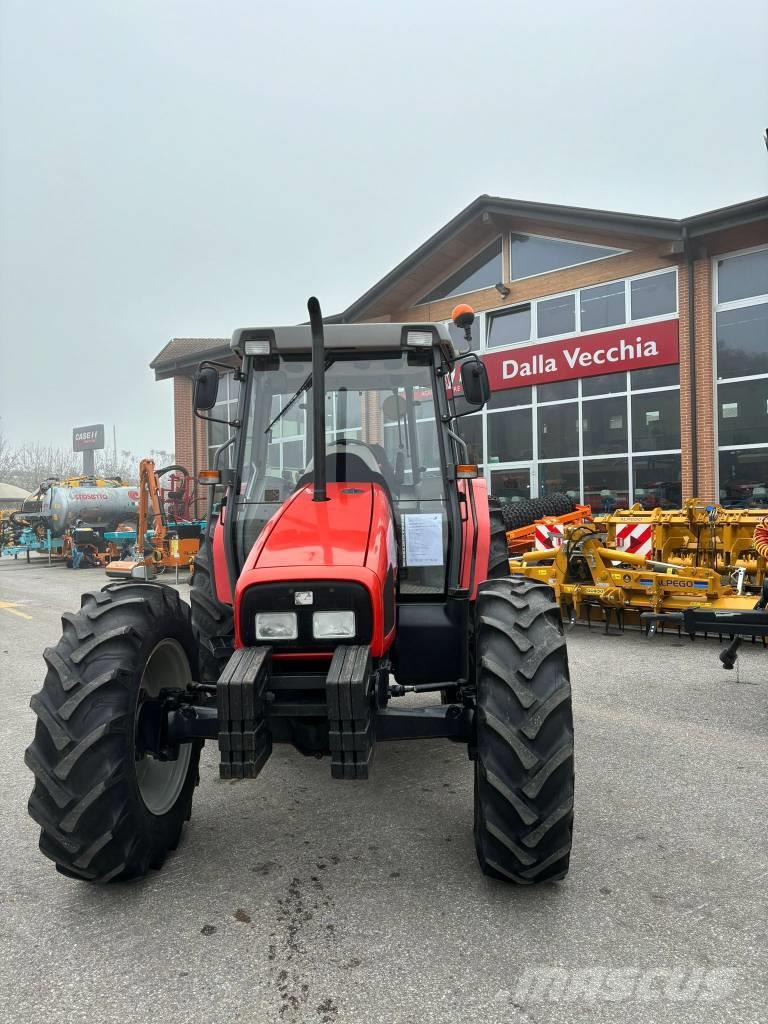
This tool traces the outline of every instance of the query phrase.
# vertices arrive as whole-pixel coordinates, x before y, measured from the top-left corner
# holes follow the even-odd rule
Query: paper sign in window
[[[419,567],[443,565],[442,515],[438,514],[403,514],[404,565],[410,567]]]

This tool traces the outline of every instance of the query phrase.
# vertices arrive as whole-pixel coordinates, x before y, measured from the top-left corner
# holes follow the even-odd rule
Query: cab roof
[[[439,345],[449,359],[455,359],[459,355],[446,325],[435,323],[385,323],[360,324],[324,324],[325,349],[330,350],[357,350],[366,352],[394,350],[422,347],[409,344],[408,337],[410,332],[432,334],[432,345]],[[282,352],[311,352],[312,346],[310,325],[303,324],[291,326],[238,328],[232,336],[231,348],[242,357],[245,353],[245,342],[269,340],[271,351]]]

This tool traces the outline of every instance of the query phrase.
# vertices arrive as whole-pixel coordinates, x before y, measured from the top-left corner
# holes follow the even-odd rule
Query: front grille
[[[296,640],[270,641],[275,650],[294,651],[332,651],[341,643],[365,644],[371,642],[372,632],[372,614],[370,598],[367,589],[360,584],[346,581],[318,581],[306,580],[293,583],[256,584],[248,588],[243,594],[240,606],[240,633],[246,647],[255,644],[255,616],[257,612],[289,611],[297,613],[298,635]],[[351,610],[355,612],[356,636],[346,641],[317,641],[312,634],[312,615],[314,611],[336,611]],[[294,593],[308,590],[313,592],[313,604],[309,606],[296,606]]]

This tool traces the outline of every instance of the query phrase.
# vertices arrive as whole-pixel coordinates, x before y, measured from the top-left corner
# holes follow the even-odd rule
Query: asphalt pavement
[[[477,867],[472,837],[472,775],[465,748],[446,742],[380,744],[371,782],[331,781],[329,765],[280,746],[257,781],[220,781],[214,746],[205,747],[192,815],[182,843],[160,871],[138,882],[97,888],[62,877],[37,849],[37,828],[25,809],[33,778],[22,761],[35,724],[27,702],[43,680],[42,648],[58,641],[61,612],[79,608],[79,593],[107,583],[101,572],[0,561],[0,689],[2,700],[0,763],[0,1002],[2,1019],[21,1024],[212,1021],[422,1024],[450,1022],[763,1022],[768,1016],[768,840],[768,650],[747,645],[735,673],[721,670],[716,643],[573,629],[568,638],[576,720],[577,788],[575,843],[568,879],[538,888],[513,888],[484,878]]]

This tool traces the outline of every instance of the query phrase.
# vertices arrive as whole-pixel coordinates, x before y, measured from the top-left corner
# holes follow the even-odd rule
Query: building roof
[[[674,250],[682,253],[687,241],[768,218],[768,195],[715,210],[680,219],[666,218],[481,195],[457,214],[401,262],[340,313],[326,318],[328,323],[346,323],[383,316],[388,309],[405,308],[407,295],[412,296],[422,282],[439,278],[441,272],[468,251],[476,250],[488,241],[489,228],[511,230],[515,220],[595,233],[653,239],[681,246]],[[173,338],[150,363],[157,380],[173,376],[176,372],[187,371],[203,357],[230,361],[232,356],[229,338]]]
[[[173,376],[175,371],[189,368],[204,358],[231,357],[230,338],[172,338],[150,363],[150,368],[155,369],[155,376],[157,380]]]
[[[28,497],[30,492],[13,484],[0,482],[0,501],[10,501],[23,500]]]
[[[338,322],[350,322],[375,313],[376,303],[435,253],[460,238],[464,244],[471,241],[478,225],[508,220],[515,218],[589,231],[656,238],[672,242],[748,223],[768,217],[768,195],[713,211],[681,219],[666,218],[552,204],[531,202],[487,195],[481,195],[461,211],[341,313],[329,319]]]

